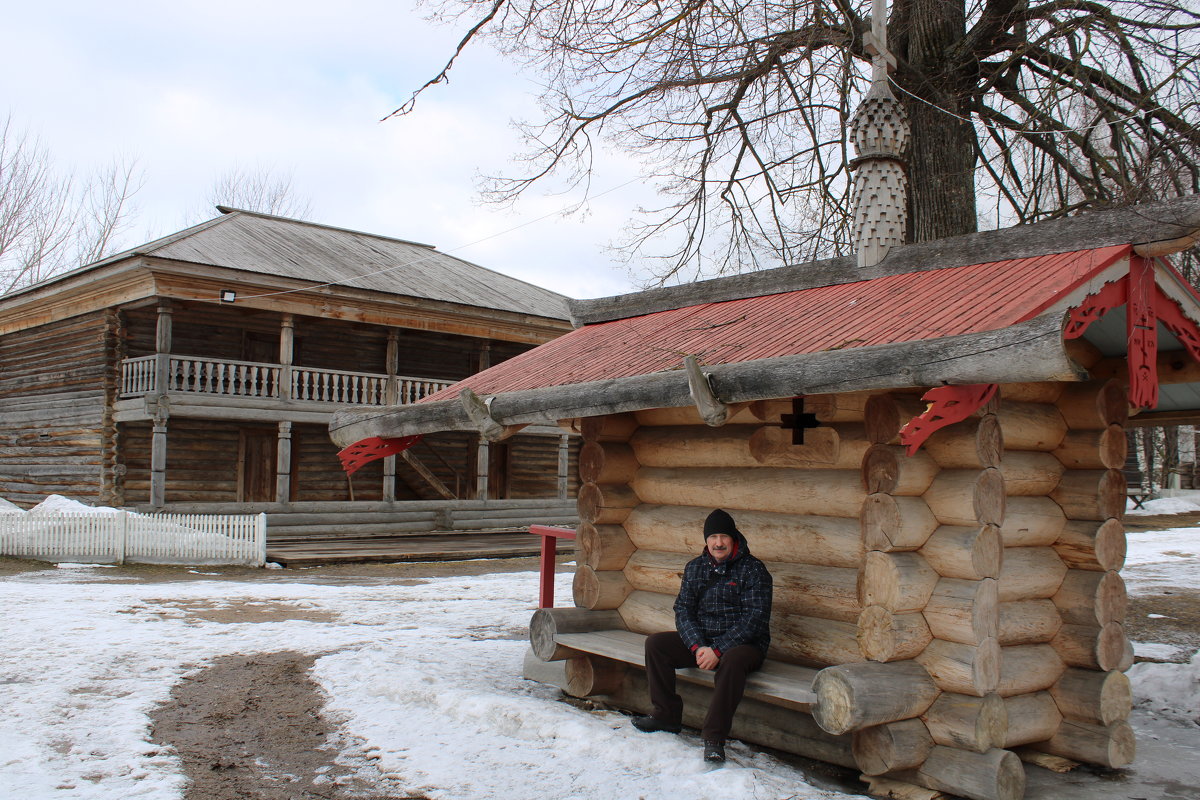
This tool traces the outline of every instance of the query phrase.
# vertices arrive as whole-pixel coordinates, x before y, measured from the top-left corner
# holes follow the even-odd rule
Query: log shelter
[[[1200,196],[893,248],[877,264],[861,266],[854,256],[571,304],[576,330],[407,407],[340,410],[329,427],[337,444],[473,429],[501,439],[529,425],[555,423],[581,434],[574,608],[540,609],[532,619],[527,675],[635,712],[649,707],[640,651],[642,635],[674,627],[672,605],[684,564],[702,547],[702,519],[715,506],[729,511],[776,579],[769,668],[750,685],[733,736],[857,769],[872,780],[889,780],[979,800],[1016,800],[1024,795],[1025,765],[1057,759],[1121,768],[1135,757],[1128,669],[1134,656],[1124,629],[1124,465],[1128,421],[1168,419],[1200,410],[1200,298],[1167,260],[1200,236]],[[685,703],[698,714],[706,687],[700,670],[683,670]]]
[[[191,513],[267,513],[270,541],[466,530],[575,522],[571,464],[580,448],[577,438],[554,426],[535,427],[495,445],[466,430],[426,437],[418,448],[371,464],[348,477],[327,435],[327,425],[338,406],[407,404],[570,331],[565,297],[437,251],[431,246],[274,216],[224,208],[214,219],[0,298],[0,496],[27,507],[56,492],[97,504]]]

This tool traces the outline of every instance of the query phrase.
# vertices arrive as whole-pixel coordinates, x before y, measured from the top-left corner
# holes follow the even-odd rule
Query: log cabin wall
[[[294,424],[292,434],[292,465],[291,502],[319,501],[382,500],[383,461],[367,463],[350,477],[345,473],[338,458],[338,448],[330,441],[327,426],[319,424]],[[397,480],[397,499],[420,499],[416,494],[402,492]]]
[[[0,496],[26,508],[36,504],[52,493],[63,493],[86,501],[109,502],[112,489],[115,440],[111,418],[106,416],[106,400],[114,390],[114,375],[110,367],[116,342],[116,317],[99,311],[0,336]]]
[[[170,422],[170,439],[167,451],[167,497],[173,502],[237,503],[238,487],[239,427],[232,423],[186,418],[172,418]],[[150,500],[151,434],[152,422],[130,422],[121,424],[122,453],[126,470],[123,485],[126,503],[130,505],[148,504]],[[273,426],[259,425],[262,430],[273,430]]]
[[[912,457],[898,445],[901,425],[925,409],[918,392],[805,397],[805,408],[821,423],[797,446],[779,421],[792,402],[773,401],[741,407],[722,428],[705,427],[693,409],[666,409],[582,420],[579,559],[573,587],[576,606],[617,610],[628,629],[645,634],[674,628],[672,606],[684,564],[702,549],[702,520],[714,506],[729,509],[776,579],[771,658],[827,669],[813,686],[819,698],[848,698],[838,714],[813,706],[824,731],[849,736],[854,764],[868,774],[894,774],[929,788],[987,799],[1021,797],[1025,778],[1015,747],[1108,766],[1124,766],[1132,758],[1129,688],[1123,673],[1133,655],[1123,631],[1124,589],[1117,572],[1124,558],[1124,487],[1117,469],[1124,459],[1125,392],[1114,383],[1009,385],[973,418],[939,431]],[[865,700],[881,687],[907,700],[897,706]],[[811,755],[835,745],[826,738],[818,746],[797,739],[796,752]]]
[[[518,434],[501,443],[505,449],[507,479],[504,494],[499,496],[508,499],[525,499],[553,497],[558,495],[559,487],[558,478],[561,437]],[[580,444],[577,437],[572,437],[569,444],[566,497],[575,496],[579,485],[577,464]],[[493,443],[490,447],[495,449],[498,445]]]

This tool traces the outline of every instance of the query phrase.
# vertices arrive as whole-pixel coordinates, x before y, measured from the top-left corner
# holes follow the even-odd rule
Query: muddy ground
[[[153,717],[153,739],[179,752],[190,786],[184,800],[308,800],[312,799],[419,800],[423,796],[406,793],[393,776],[379,773],[370,749],[338,732],[338,723],[323,715],[324,698],[308,674],[316,655],[286,651],[264,654],[226,656],[197,667],[174,688],[170,701],[157,709]],[[197,580],[218,580],[369,585],[419,583],[431,577],[537,570],[536,558],[439,563],[342,565],[291,570],[260,570],[241,568],[197,568],[126,565],[118,577],[108,573],[103,579],[157,584]],[[1132,640],[1167,643],[1200,648],[1200,591],[1191,590],[1131,598],[1126,627]],[[253,603],[234,608],[175,602],[177,613],[218,622],[264,622],[322,613],[283,604]],[[853,793],[862,791],[853,774],[831,774],[829,765],[803,764],[785,754],[775,755],[804,769],[819,784]],[[1127,519],[1129,530],[1151,530],[1200,523],[1200,515]],[[0,576],[45,567],[33,563],[0,558]],[[1094,775],[1081,774],[1083,797],[1098,797]],[[1052,796],[1066,797],[1062,775],[1047,787]]]

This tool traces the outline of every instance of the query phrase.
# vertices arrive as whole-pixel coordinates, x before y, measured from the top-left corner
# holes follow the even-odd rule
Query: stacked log
[[[640,465],[628,441],[639,425],[631,413],[584,419],[580,426],[582,442],[579,458],[580,487],[577,505],[580,521],[576,539],[579,556],[577,569],[573,581],[573,598],[576,606],[597,611],[618,609],[633,590],[622,571],[636,548],[622,525],[639,501],[629,486]]]
[[[1049,643],[1066,667],[1047,691],[1061,717],[1060,725],[1029,747],[1051,754],[1113,768],[1129,765],[1135,753],[1133,733],[1127,721],[1131,707],[1129,684],[1123,673],[1132,664],[1133,652],[1123,627],[1127,603],[1124,584],[1118,572],[1125,559],[1125,535],[1120,519],[1125,503],[1125,483],[1120,470],[1126,457],[1124,427],[1128,417],[1128,403],[1125,388],[1115,380],[1067,386],[1055,404],[1067,424],[1067,432],[1053,453],[1066,469],[1058,488],[1049,495],[1062,507],[1066,521],[1052,548],[1067,568],[1058,590],[1050,597],[1063,623]]]
[[[775,579],[770,658],[819,668],[810,727],[787,749],[955,794],[985,800],[1021,797],[1024,777],[1013,747],[1026,747],[1108,766],[1122,766],[1132,756],[1128,682],[1121,673],[1132,656],[1123,628],[1126,593],[1117,571],[1124,561],[1123,488],[1117,468],[1124,459],[1125,400],[1119,384],[1043,385],[1002,386],[1000,397],[965,420],[936,431],[914,457],[899,447],[899,428],[925,409],[915,393],[862,393],[806,398],[804,408],[822,424],[804,431],[801,445],[779,420],[794,411],[791,399],[733,407],[727,425],[709,428],[694,409],[664,409],[585,420],[581,427],[579,561],[574,582],[575,603],[590,613],[612,613],[627,630],[648,634],[674,627],[673,605],[684,567],[703,547],[702,522],[715,506],[730,511]],[[641,671],[619,669],[601,659],[567,654],[570,691],[601,696],[632,708],[645,701],[630,695]],[[763,727],[795,725],[757,711],[743,722],[751,741],[772,740]]]
[[[896,672],[896,677],[876,679],[884,691],[896,691],[902,669],[916,671],[920,677],[905,675],[909,685],[928,686],[931,691],[894,718],[855,731],[854,753],[865,775],[884,774],[926,787],[989,800],[1021,797],[1024,775],[1015,756],[1002,750],[1007,733],[1006,708],[996,691],[1001,675],[998,581],[1002,566],[1001,526],[1006,512],[1005,474],[1001,469],[1004,447],[999,420],[992,405],[967,420],[934,433],[922,448],[928,457],[906,461],[894,443],[902,425],[923,410],[910,395],[873,396],[867,406],[867,428],[874,441],[864,458],[863,473],[869,496],[862,513],[865,554],[860,572],[859,594],[865,608],[858,625],[863,655]],[[1052,459],[1018,461],[1011,471],[1024,492],[1034,493],[1056,478],[1062,465]],[[894,629],[918,627],[908,620],[920,620],[921,638],[880,637],[886,618]],[[895,454],[895,465],[885,456]]]

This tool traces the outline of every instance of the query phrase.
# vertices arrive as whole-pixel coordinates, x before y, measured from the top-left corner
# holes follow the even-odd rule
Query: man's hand
[[[720,659],[716,652],[710,647],[702,647],[695,650],[696,663],[699,668],[709,670],[714,670],[718,666]]]

